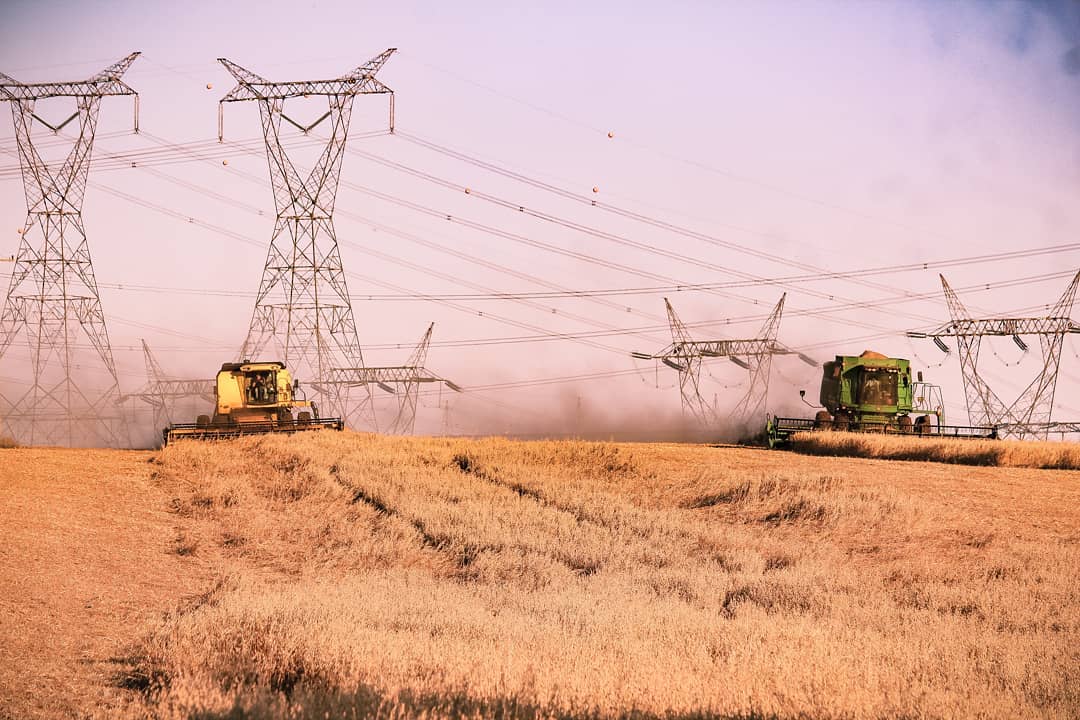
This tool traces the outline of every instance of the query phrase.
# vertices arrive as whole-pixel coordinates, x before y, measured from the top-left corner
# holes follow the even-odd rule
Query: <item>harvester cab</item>
[[[215,407],[213,415],[200,415],[194,424],[174,424],[163,430],[163,437],[165,444],[177,438],[214,439],[250,434],[285,433],[325,429],[343,430],[344,424],[340,418],[320,418],[316,404],[301,397],[299,381],[293,379],[283,362],[239,362],[222,364],[215,381]]]
[[[824,409],[818,413],[815,419],[819,424],[832,423],[839,429],[848,430],[854,426],[895,424],[898,429],[912,427],[911,416],[913,390],[909,360],[892,358],[868,350],[859,356],[840,356],[824,364],[820,393],[820,403]]]

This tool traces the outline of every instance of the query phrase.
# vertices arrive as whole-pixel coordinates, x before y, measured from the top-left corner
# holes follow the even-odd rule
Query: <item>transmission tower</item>
[[[786,295],[783,295],[764,323],[757,338],[742,340],[694,340],[666,297],[665,301],[673,342],[658,353],[652,354],[632,352],[634,358],[659,360],[679,373],[679,383],[684,411],[689,412],[702,427],[708,427],[717,423],[719,419],[716,407],[705,400],[701,392],[700,374],[704,358],[727,358],[749,372],[749,387],[732,412],[737,422],[752,421],[764,415],[770,374],[772,356],[794,354],[809,365],[816,366],[815,360],[777,343],[776,339]]]
[[[373,385],[397,398],[397,413],[387,432],[393,434],[412,434],[414,430],[419,388],[422,384],[433,383],[442,384],[456,392],[462,392],[462,388],[455,383],[432,373],[424,367],[434,325],[432,323],[404,365],[398,366],[373,366],[332,369],[328,383],[333,385],[351,387],[369,387]]]
[[[451,405],[449,400],[446,400],[440,403],[442,414],[442,424],[441,435],[445,437],[451,434],[452,423],[451,422]]]
[[[135,392],[123,396],[123,401],[133,397],[153,407],[154,429],[158,431],[174,422],[173,411],[178,404],[184,401],[202,401],[212,405],[215,401],[215,381],[200,379],[179,380],[167,377],[146,342],[142,340],[147,379],[145,385]],[[192,422],[196,413],[192,413],[192,417],[185,421]]]
[[[252,359],[270,350],[315,391],[322,414],[344,417],[351,425],[375,425],[371,388],[364,386],[364,397],[354,406],[349,403],[348,385],[329,382],[333,368],[364,366],[332,217],[354,98],[362,94],[390,94],[390,129],[393,129],[393,92],[374,77],[393,53],[392,48],[337,79],[317,81],[271,82],[221,57],[220,61],[239,83],[219,102],[219,139],[223,139],[223,107],[225,102],[258,101],[276,210],[276,220],[248,332],[240,354],[242,359]],[[282,120],[307,133],[325,122],[329,124],[329,139],[316,164],[304,178],[288,156],[281,137]],[[284,114],[285,101],[293,97],[326,97],[329,110],[306,126]]]
[[[1068,333],[1080,333],[1080,327],[1070,319],[1080,276],[1078,272],[1056,304],[1050,309],[1045,317],[973,319],[943,276],[939,275],[951,318],[950,322],[929,333],[914,331],[907,333],[909,337],[923,338],[930,337],[940,349],[948,353],[948,347],[941,337],[955,337],[958,345],[969,421],[972,425],[998,426],[1002,435],[1020,437],[1031,436],[1045,438],[1055,424],[1050,422],[1064,338]],[[981,376],[977,370],[982,337],[1010,336],[1022,351],[1028,351],[1023,335],[1038,336],[1042,352],[1043,366],[1032,381],[1011,404],[1006,405]]]
[[[81,214],[101,100],[105,96],[135,95],[135,128],[138,132],[138,95],[120,78],[139,55],[137,51],[86,80],[51,83],[21,83],[0,72],[0,99],[11,103],[28,213],[0,318],[0,360],[15,346],[29,349],[29,388],[2,397],[6,431],[21,443],[75,446],[120,446],[127,442],[116,369]],[[35,121],[57,134],[75,120],[78,135],[64,161],[48,163],[38,151],[31,133]],[[36,100],[56,97],[74,98],[75,110],[69,117],[53,125],[34,112]]]

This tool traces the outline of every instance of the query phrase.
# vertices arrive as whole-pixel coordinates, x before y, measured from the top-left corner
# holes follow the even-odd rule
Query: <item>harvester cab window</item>
[[[248,389],[249,402],[257,404],[262,403],[271,403],[276,402],[276,395],[277,393],[275,373],[267,372],[257,372],[252,374],[249,384]]]
[[[897,392],[898,377],[896,373],[872,368],[865,368],[860,393],[859,403],[866,405],[888,406],[896,405],[898,401]]]

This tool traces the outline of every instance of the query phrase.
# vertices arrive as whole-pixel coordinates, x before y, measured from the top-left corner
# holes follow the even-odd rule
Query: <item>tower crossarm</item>
[[[183,399],[194,396],[213,400],[215,392],[215,380],[190,379],[188,380],[156,380],[149,383],[138,391],[120,396],[122,402],[130,398],[138,399],[151,404],[156,404],[157,401],[169,399]]]
[[[86,80],[40,83],[21,83],[0,72],[0,99],[12,101],[30,101],[53,97],[72,97],[137,95],[136,91],[119,79],[141,53],[134,52]]]
[[[393,93],[393,91],[375,78],[371,77],[358,82],[345,78],[329,80],[272,82],[242,82],[220,101],[229,102],[253,100],[279,100],[300,97],[336,95],[379,94]]]
[[[1003,423],[996,426],[1000,435],[1008,437],[1028,435],[1038,437],[1044,437],[1049,433],[1080,433],[1080,422],[1056,422],[1028,423]]]
[[[634,357],[641,359],[680,359],[699,356],[716,358],[727,357],[759,357],[769,355],[797,355],[806,363],[817,366],[816,360],[774,341],[766,339],[736,339],[734,340],[715,340],[689,341],[674,343],[655,354],[633,353]]]
[[[1044,318],[1001,318],[979,319],[958,318],[932,331],[923,332],[913,331],[907,334],[913,337],[967,337],[990,336],[1035,335],[1051,336],[1072,333],[1080,333],[1080,325],[1068,317],[1046,317]]]
[[[245,69],[225,58],[218,59],[238,81],[238,85],[222,98],[221,103],[253,100],[280,100],[317,95],[324,96],[354,96],[360,94],[393,94],[392,90],[374,77],[396,49],[391,48],[347,74],[334,79],[272,82]]]
[[[444,383],[451,389],[459,392],[463,389],[455,383],[431,372],[422,366],[403,365],[401,366],[373,366],[342,368],[335,368],[329,371],[326,383],[352,386],[375,385],[395,386],[416,383]]]
[[[81,81],[54,83],[18,83],[0,82],[0,99],[14,101],[30,101],[55,97],[88,97],[137,95],[136,91],[119,79],[98,81]]]
[[[708,340],[696,341],[690,340],[674,342],[655,354],[633,353],[634,357],[641,359],[670,360],[679,360],[698,357],[710,357],[715,358],[737,356],[757,356],[772,354],[772,350],[775,344],[767,340],[755,339],[744,340]]]

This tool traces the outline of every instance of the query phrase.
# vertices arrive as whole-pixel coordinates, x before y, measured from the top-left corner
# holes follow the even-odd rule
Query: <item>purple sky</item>
[[[235,83],[214,59],[222,55],[272,80],[336,77],[390,46],[400,48],[378,77],[395,90],[399,136],[363,136],[386,128],[386,98],[358,98],[349,147],[559,217],[661,249],[667,258],[528,217],[350,154],[345,159],[335,221],[367,363],[401,363],[430,321],[437,323],[428,367],[466,386],[639,369],[639,374],[454,397],[453,429],[523,429],[537,416],[571,421],[578,398],[599,429],[639,417],[641,426],[679,414],[675,372],[628,357],[667,344],[662,296],[669,295],[685,322],[717,322],[694,331],[702,337],[754,337],[763,316],[786,288],[789,301],[779,340],[822,360],[868,348],[908,358],[944,386],[951,420],[966,421],[958,361],[902,333],[948,320],[935,268],[870,277],[871,286],[839,280],[705,292],[664,292],[612,297],[609,305],[582,299],[539,300],[539,308],[502,300],[461,300],[456,308],[428,301],[358,298],[399,292],[457,294],[480,287],[513,292],[544,290],[537,280],[573,289],[627,288],[671,284],[726,282],[737,272],[775,278],[806,273],[783,263],[658,229],[558,197],[422,148],[408,138],[422,138],[528,176],[770,256],[835,271],[934,261],[1069,244],[1072,249],[1006,262],[972,263],[942,270],[973,314],[1037,314],[1036,306],[1055,302],[1080,264],[1080,6],[1074,3],[546,3],[541,7],[514,3],[188,3],[165,9],[152,3],[6,2],[0,13],[0,70],[26,82],[86,77],[136,49],[144,53],[124,78],[140,95],[142,136],[131,135],[131,99],[104,100],[84,214],[122,385],[131,391],[144,381],[139,338],[147,338],[167,372],[206,377],[243,342],[274,218],[264,154],[259,153],[148,168],[108,166],[105,159],[171,144],[210,141],[216,136],[217,102]],[[1041,366],[1036,342],[1026,357],[1006,338],[983,346],[983,374],[1009,402]],[[638,274],[615,271],[434,218],[360,192],[359,186],[527,238],[632,267]],[[498,318],[560,332],[658,326],[641,334],[598,338],[608,349],[567,341],[444,347],[439,342],[533,335]],[[0,256],[15,253],[26,208],[14,156],[2,153],[0,180]],[[775,360],[770,410],[802,412],[796,389],[816,390],[818,372],[789,357]],[[1080,420],[1080,338],[1066,340],[1055,417]],[[710,362],[706,391],[733,407],[746,374],[728,361]],[[226,140],[261,142],[256,108],[251,103],[226,106]],[[435,397],[427,396],[416,429],[436,433],[444,422]],[[516,277],[433,248],[432,244],[513,269]],[[6,109],[0,123],[0,149],[14,150],[14,133]],[[879,302],[903,294],[937,293],[928,300]],[[313,119],[320,110],[298,104],[289,114]],[[0,376],[19,375],[13,359],[3,358]],[[63,107],[41,103],[41,113],[62,117]],[[1048,276],[1019,286],[995,287],[999,282]]]

